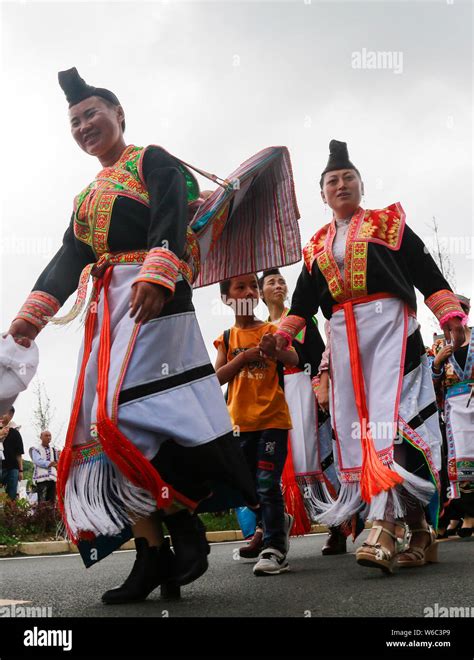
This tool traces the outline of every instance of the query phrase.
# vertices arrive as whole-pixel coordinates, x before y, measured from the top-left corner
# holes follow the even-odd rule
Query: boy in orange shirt
[[[234,434],[239,436],[240,444],[252,472],[255,476],[263,529],[262,549],[254,569],[255,576],[280,574],[290,568],[286,557],[289,546],[289,535],[294,518],[285,513],[280,481],[287,453],[287,435],[292,425],[282,386],[283,380],[282,365],[294,366],[299,362],[295,349],[278,351],[275,360],[265,356],[268,339],[278,328],[273,324],[261,321],[255,317],[254,310],[259,301],[259,288],[256,274],[248,274],[220,282],[221,295],[224,303],[233,307],[235,314],[235,325],[213,342],[218,351],[215,367],[220,384],[229,383],[227,404],[234,427]]]

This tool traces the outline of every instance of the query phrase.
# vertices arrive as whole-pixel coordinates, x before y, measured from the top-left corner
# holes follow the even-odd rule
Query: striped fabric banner
[[[226,179],[227,187],[216,190],[199,208],[190,225],[199,242],[201,253],[201,271],[193,287],[206,286],[237,275],[288,265],[301,260],[301,242],[298,222],[299,214],[294,188],[290,156],[287,147],[270,147],[261,151],[243,163]]]

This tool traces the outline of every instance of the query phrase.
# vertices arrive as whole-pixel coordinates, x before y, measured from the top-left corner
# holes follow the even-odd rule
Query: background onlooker
[[[33,481],[36,485],[38,497],[38,503],[45,502],[55,502],[57,474],[57,462],[59,458],[59,451],[50,445],[52,437],[50,431],[44,430],[40,435],[41,444],[30,449],[30,456],[34,464]]]
[[[24,451],[22,438],[18,430],[10,426],[15,410],[12,406],[9,412],[0,417],[0,439],[3,443],[3,451],[4,457],[2,462],[1,479],[1,483],[5,488],[8,497],[12,500],[17,499],[18,481],[23,479],[23,471],[22,456]]]

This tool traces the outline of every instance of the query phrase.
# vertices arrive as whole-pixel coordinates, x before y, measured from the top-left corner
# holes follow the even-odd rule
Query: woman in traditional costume
[[[195,512],[197,505],[210,496],[215,482],[227,483],[250,506],[258,506],[251,475],[233,437],[229,415],[195,317],[191,285],[198,280],[201,285],[245,271],[245,258],[255,259],[260,268],[299,260],[297,212],[288,153],[284,147],[266,149],[236,171],[242,182],[241,188],[223,181],[220,189],[206,200],[199,200],[199,186],[187,166],[160,147],[127,146],[124,140],[125,114],[114,92],[87,85],[74,68],[59,74],[59,82],[67,97],[72,136],[85,152],[98,158],[103,168],[91,183],[76,197],[72,217],[61,247],[43,272],[9,330],[16,342],[27,346],[51,319],[60,324],[75,318],[84,304],[90,275],[93,279],[92,297],[85,317],[85,330],[65,447],[58,466],[58,498],[70,538],[77,542],[86,567],[92,565],[134,535],[138,555],[131,573],[123,585],[102,595],[105,603],[120,603],[143,599],[160,584],[165,595],[179,596],[179,586],[197,579],[207,568],[208,547],[203,526]],[[274,222],[290,249],[275,243],[264,259],[253,252],[240,260],[225,258],[225,267],[220,266],[220,239],[233,238],[234,223],[245,239],[260,203],[267,205],[265,219]],[[79,293],[72,312],[62,319],[52,318],[77,287]],[[162,521],[170,533],[173,551],[163,536]],[[275,194],[280,201],[269,208],[266,201]],[[189,227],[189,210],[192,206],[194,224]]]
[[[320,181],[322,199],[333,211],[333,220],[318,231],[303,249],[304,265],[293,296],[289,314],[280,325],[274,341],[276,348],[287,346],[320,308],[330,322],[330,369],[331,389],[330,408],[338,455],[338,468],[341,485],[337,499],[326,507],[318,520],[329,525],[337,525],[359,513],[374,523],[368,539],[356,553],[358,564],[392,572],[396,562],[401,566],[419,566],[436,558],[435,531],[437,520],[441,437],[430,371],[416,316],[415,286],[424,294],[426,304],[437,317],[446,335],[453,338],[456,350],[463,340],[466,314],[419,237],[406,225],[404,211],[398,202],[378,211],[360,208],[363,186],[359,171],[350,161],[345,143],[331,140],[329,160]]]
[[[471,536],[474,529],[474,333],[466,324],[464,341],[459,349],[453,350],[452,344],[446,344],[441,340],[436,342],[433,348],[432,372],[435,388],[441,399],[443,407],[446,438],[446,453],[448,488],[448,501],[443,510],[443,521],[463,521],[457,526],[457,534],[461,537]],[[468,315],[470,310],[470,300],[464,296],[458,295],[458,299],[464,312]]]

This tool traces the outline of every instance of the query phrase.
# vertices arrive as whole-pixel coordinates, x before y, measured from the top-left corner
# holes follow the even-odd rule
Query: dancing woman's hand
[[[16,343],[27,348],[31,346],[31,341],[35,339],[39,331],[34,325],[23,319],[16,319],[11,325],[6,335],[11,335]]]
[[[130,317],[133,318],[138,313],[135,319],[135,323],[145,323],[152,319],[157,318],[161,313],[166,300],[166,291],[164,287],[156,284],[145,282],[137,282],[132,287],[132,292],[130,304]]]

